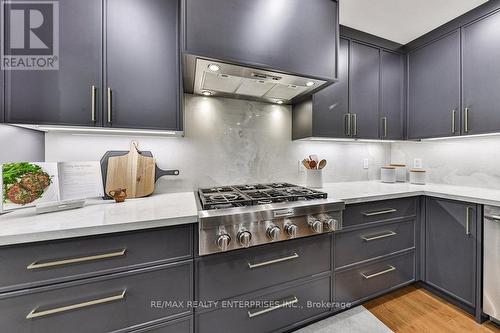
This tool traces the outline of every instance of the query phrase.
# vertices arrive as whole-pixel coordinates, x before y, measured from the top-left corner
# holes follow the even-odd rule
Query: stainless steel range
[[[198,195],[202,209],[199,213],[199,254],[204,255],[238,249],[280,241],[332,232],[342,228],[342,212],[345,207],[344,202],[328,199],[326,193],[286,183],[267,184],[241,185],[198,189]]]

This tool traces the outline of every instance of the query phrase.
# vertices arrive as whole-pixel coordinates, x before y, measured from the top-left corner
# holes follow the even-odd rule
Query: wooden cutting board
[[[113,190],[120,189],[127,189],[127,198],[138,198],[147,196],[153,193],[155,185],[155,169],[156,163],[153,157],[144,156],[140,154],[136,143],[132,141],[128,154],[116,157],[110,157],[108,161],[105,190],[106,194]]]

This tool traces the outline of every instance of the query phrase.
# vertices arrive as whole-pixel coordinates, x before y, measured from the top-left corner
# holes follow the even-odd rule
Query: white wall
[[[430,182],[437,183],[493,188],[500,189],[500,136],[486,137],[461,138],[439,141],[393,143],[391,149],[391,156],[392,162],[403,162],[412,167],[414,158],[421,158],[423,163],[423,167],[428,170]]]
[[[44,133],[17,127],[0,124],[0,164],[15,161],[44,161],[45,156],[44,145]]]
[[[298,161],[308,155],[314,153],[328,160],[324,176],[325,182],[379,179],[379,168],[390,160],[390,143],[298,142],[291,140],[291,107],[230,99],[202,97],[186,95],[185,104],[185,138],[138,138],[141,150],[152,150],[160,168],[178,168],[182,172],[180,177],[165,177],[157,185],[159,192],[167,191],[192,190],[198,187],[216,185],[255,182],[286,181],[297,183],[305,182],[304,175],[298,173]],[[47,133],[46,138],[46,161],[97,160],[108,150],[127,150],[132,137],[114,136],[89,136],[54,133]],[[363,158],[368,158],[371,166],[367,171],[363,169]]]

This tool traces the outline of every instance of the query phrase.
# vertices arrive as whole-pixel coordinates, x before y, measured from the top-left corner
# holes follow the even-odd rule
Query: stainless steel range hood
[[[327,81],[281,73],[268,70],[251,68],[202,58],[190,55],[185,58],[186,60],[184,68],[184,87],[185,92],[208,96],[217,96],[261,101],[282,104],[293,104],[299,97],[310,94],[328,83]]]

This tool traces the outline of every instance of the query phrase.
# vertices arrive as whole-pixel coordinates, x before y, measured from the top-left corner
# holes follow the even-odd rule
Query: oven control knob
[[[316,233],[322,233],[323,231],[323,224],[321,221],[314,219],[315,220],[311,220],[309,223],[311,230]]]
[[[219,235],[216,241],[217,246],[223,251],[227,251],[229,245],[231,241],[231,237],[227,234],[223,234]]]
[[[285,226],[285,230],[290,238],[295,238],[297,235],[298,230],[298,226],[294,224],[288,224]]]
[[[246,231],[240,231],[238,234],[238,240],[241,246],[248,248],[250,245],[252,234],[248,231],[244,230]]]
[[[323,221],[325,229],[329,231],[335,231],[337,223],[338,222],[334,219],[332,218],[328,218]]]
[[[275,225],[274,225],[267,227],[267,236],[272,240],[278,240],[280,235],[281,231],[279,227]]]

